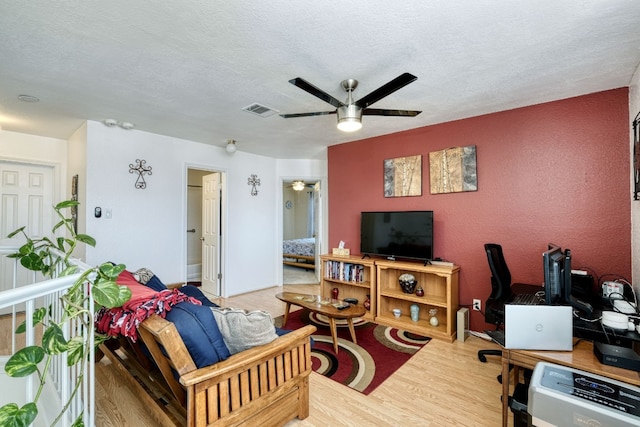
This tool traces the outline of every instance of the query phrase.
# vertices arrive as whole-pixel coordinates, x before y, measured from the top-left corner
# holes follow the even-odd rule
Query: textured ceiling
[[[135,123],[136,129],[224,147],[226,139],[236,139],[239,150],[279,158],[324,158],[327,146],[424,126],[628,85],[640,60],[640,0],[474,0],[334,1],[234,0],[196,1],[175,0],[168,2],[110,0],[28,1],[0,0],[0,125],[6,130],[66,139],[86,120],[115,119]],[[284,119],[276,115],[260,118],[241,109],[256,102],[285,113],[332,110],[331,106],[287,82],[299,76],[341,100],[347,98],[339,85],[342,80],[355,77],[361,83],[353,96],[356,100],[404,72],[416,75],[419,79],[373,105],[378,108],[423,110],[416,118],[364,116],[362,130],[348,135],[336,129],[336,115]],[[25,103],[16,99],[21,93],[39,97],[39,103]]]

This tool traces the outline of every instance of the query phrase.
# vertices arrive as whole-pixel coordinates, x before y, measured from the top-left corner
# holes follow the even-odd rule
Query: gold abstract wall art
[[[430,171],[430,190],[431,194],[437,194],[458,192],[477,191],[477,175],[476,152],[476,145],[461,147],[453,147],[443,150],[429,153]]]
[[[414,156],[404,157],[384,160],[384,197],[422,196],[422,155],[416,155]]]

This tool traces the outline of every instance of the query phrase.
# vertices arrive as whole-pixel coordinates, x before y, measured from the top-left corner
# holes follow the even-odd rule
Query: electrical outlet
[[[476,311],[481,311],[481,300],[479,299],[473,299],[473,310]]]

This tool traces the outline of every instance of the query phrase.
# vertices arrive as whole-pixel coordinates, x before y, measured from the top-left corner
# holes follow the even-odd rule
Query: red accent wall
[[[460,265],[460,306],[470,305],[474,298],[486,299],[491,292],[490,275],[483,244],[489,242],[501,244],[514,282],[543,283],[542,253],[550,241],[573,251],[572,267],[589,267],[597,276],[616,275],[631,279],[630,163],[628,88],[622,88],[598,93],[420,128],[398,133],[329,147],[328,160],[329,247],[336,247],[341,239],[354,254],[359,253],[360,212],[371,210],[434,210],[434,255]],[[429,187],[429,153],[450,147],[476,145],[478,191],[431,195]],[[387,159],[422,154],[422,196],[385,198],[383,194],[383,161]],[[471,328],[477,330],[488,328],[481,313],[471,312]],[[387,118],[384,120],[412,120],[404,118]]]

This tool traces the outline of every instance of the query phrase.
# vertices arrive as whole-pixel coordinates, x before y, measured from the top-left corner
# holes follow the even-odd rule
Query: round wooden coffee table
[[[277,298],[286,303],[286,307],[284,315],[282,327],[286,325],[291,304],[296,305],[307,309],[313,312],[326,316],[329,320],[330,329],[333,342],[334,353],[338,354],[337,332],[336,319],[346,319],[353,343],[357,343],[353,322],[353,318],[361,317],[365,315],[366,311],[363,306],[351,305],[347,308],[343,309],[336,308],[336,305],[347,304],[340,300],[324,298],[319,295],[315,295],[287,292],[275,294]]]

